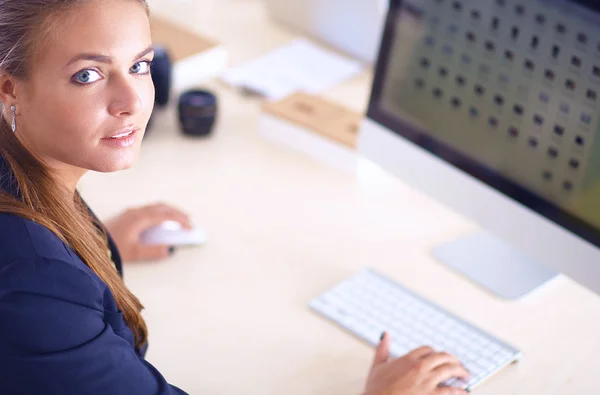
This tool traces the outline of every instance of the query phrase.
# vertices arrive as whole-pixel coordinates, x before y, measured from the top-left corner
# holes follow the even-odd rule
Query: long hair
[[[147,341],[147,327],[141,315],[142,303],[128,290],[111,261],[108,252],[108,239],[103,227],[95,224],[92,216],[76,190],[72,202],[64,201],[65,190],[60,187],[49,167],[16,138],[6,120],[0,118],[0,154],[4,157],[12,172],[19,192],[18,197],[0,190],[0,212],[8,213],[22,217],[46,227],[74,251],[88,267],[98,275],[108,286],[114,296],[117,306],[134,334],[136,345],[143,346]],[[64,13],[89,0],[0,0],[0,74],[6,73],[20,80],[27,80],[32,56],[41,49],[42,43],[52,32],[52,22],[57,20]],[[145,0],[127,0],[138,1],[148,12],[148,6]],[[5,109],[1,105],[2,114]]]

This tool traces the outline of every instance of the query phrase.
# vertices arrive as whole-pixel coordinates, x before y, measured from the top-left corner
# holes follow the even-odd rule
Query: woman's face
[[[28,80],[17,85],[17,137],[53,167],[65,169],[85,169],[103,172],[111,172],[129,168],[137,159],[143,136],[153,108],[154,90],[149,68],[153,55],[149,21],[144,7],[138,1],[110,0],[92,0],[72,10],[55,23],[51,36],[42,42],[42,48],[29,65]],[[129,137],[113,138],[120,135]]]

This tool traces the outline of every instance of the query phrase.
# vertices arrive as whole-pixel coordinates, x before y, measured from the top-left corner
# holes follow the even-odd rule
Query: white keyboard
[[[448,380],[443,385],[471,390],[502,368],[521,358],[522,353],[516,349],[451,314],[374,271],[367,269],[344,281],[310,302],[309,307],[374,346],[379,343],[382,332],[387,331],[391,337],[391,356],[400,357],[421,346],[430,346],[437,351],[445,351],[459,358],[471,375],[469,382],[457,379]]]

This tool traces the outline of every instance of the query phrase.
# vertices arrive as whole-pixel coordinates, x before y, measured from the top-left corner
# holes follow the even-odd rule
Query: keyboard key
[[[381,332],[376,331],[369,328],[370,327],[362,326],[362,330],[360,331],[359,331],[369,343],[374,344],[379,344],[381,336]]]
[[[482,368],[485,373],[495,367],[495,364],[487,358],[481,358],[476,361],[476,363],[477,365]]]
[[[463,390],[468,388],[469,386],[469,382],[462,379],[457,379],[453,384],[452,386],[458,388],[463,389]]]
[[[503,357],[507,359],[511,358],[512,357],[512,353],[510,351],[503,349],[499,354]]]
[[[445,386],[449,387],[456,383],[459,380],[456,378],[452,378],[448,380],[447,380],[440,385]]]
[[[501,355],[497,353],[498,354],[493,355],[492,358],[495,361],[499,364],[502,364],[506,362],[506,358]]]
[[[496,343],[491,343],[488,349],[494,354],[496,354],[501,351],[500,345],[499,347]]]
[[[481,355],[489,359],[494,355],[496,354],[496,350],[495,352],[491,347],[488,347],[480,351],[480,355]]]
[[[476,361],[474,360],[478,359],[478,355],[476,353],[472,352],[468,352],[467,354],[466,352],[466,358],[470,361]]]
[[[467,370],[472,376],[477,377],[484,373],[484,369],[482,367],[475,363],[471,362],[472,363],[464,363]]]

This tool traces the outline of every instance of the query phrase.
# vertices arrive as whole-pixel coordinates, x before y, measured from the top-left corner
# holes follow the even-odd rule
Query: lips
[[[116,149],[123,149],[134,146],[134,145],[137,140],[137,136],[136,129],[132,131],[123,131],[113,136],[101,139],[101,144]]]
[[[131,135],[136,132],[139,128],[133,126],[129,126],[120,130],[109,136],[104,138],[105,139],[114,139],[125,138]]]

